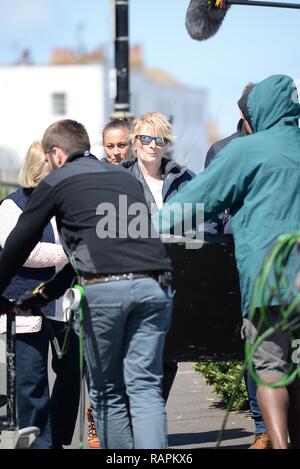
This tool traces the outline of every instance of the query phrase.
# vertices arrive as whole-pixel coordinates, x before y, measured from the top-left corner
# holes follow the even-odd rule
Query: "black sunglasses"
[[[157,146],[164,146],[166,142],[163,137],[154,137],[147,135],[137,135],[136,138],[137,138],[141,141],[142,145],[148,145],[154,140]]]

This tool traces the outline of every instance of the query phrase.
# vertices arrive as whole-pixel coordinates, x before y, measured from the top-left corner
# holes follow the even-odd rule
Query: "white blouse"
[[[144,177],[151,192],[153,196],[158,209],[161,209],[163,205],[162,188],[163,190],[163,180],[156,180],[152,178],[150,178],[144,175]]]
[[[68,261],[67,257],[61,245],[53,243],[39,242],[33,250],[24,264],[24,267],[37,268],[55,267],[58,272]],[[20,215],[22,214],[22,210],[17,206],[13,200],[9,199],[3,201],[0,207],[0,244],[3,249],[6,240],[16,224]],[[17,316],[16,321],[17,333],[23,333],[36,332],[41,329],[42,321],[41,316]],[[64,317],[62,307],[62,299],[56,300],[55,311],[55,316],[50,316],[51,319],[63,321]],[[6,332],[6,319],[5,315],[0,315],[0,333]],[[54,233],[56,243],[59,243],[59,239],[55,219],[53,218],[51,223]]]

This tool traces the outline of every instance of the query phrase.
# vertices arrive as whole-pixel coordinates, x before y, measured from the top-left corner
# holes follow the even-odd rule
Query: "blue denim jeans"
[[[36,425],[40,430],[40,434],[30,447],[34,449],[44,449],[59,448],[63,445],[71,444],[77,416],[80,393],[79,350],[78,338],[71,329],[70,333],[68,350],[61,360],[52,348],[52,367],[56,377],[51,396],[49,392],[48,377],[48,355],[50,336],[44,321],[40,332],[32,333],[16,334],[16,383],[17,413],[19,428],[23,428]],[[50,321],[61,347],[64,339],[65,324],[59,321]]]
[[[162,359],[165,337],[170,325],[172,309],[172,296],[169,289],[162,289],[154,278],[141,278],[89,285],[85,287],[84,331],[85,354],[90,380],[90,398],[97,430],[103,448],[131,449],[136,448],[167,448],[167,424],[165,406],[161,391],[162,369]],[[128,401],[130,409],[129,416]]]
[[[265,433],[267,431],[264,422],[258,403],[256,395],[257,389],[257,385],[248,371],[245,374],[245,378],[249,402],[251,417],[254,421],[255,425],[255,434]]]

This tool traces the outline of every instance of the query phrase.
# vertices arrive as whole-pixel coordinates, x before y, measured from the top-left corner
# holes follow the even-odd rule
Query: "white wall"
[[[108,120],[113,108],[113,103],[109,96],[108,66],[104,63],[90,65],[0,66],[0,168],[19,167],[26,151],[32,141],[41,139],[44,131],[51,123],[59,119],[71,118],[83,122],[91,138],[92,152],[99,157],[103,157],[103,149],[101,145],[102,129]],[[160,111],[169,117],[173,116],[174,133],[177,137],[174,147],[174,159],[197,172],[202,168],[207,148],[207,130],[205,109],[206,95],[202,90],[193,90],[180,86],[155,82],[141,73],[131,72],[131,94],[132,113],[136,115],[152,111]],[[67,107],[65,116],[53,114],[52,93],[65,93],[67,97]]]
[[[31,142],[37,139],[41,139],[44,131],[51,123],[59,119],[70,118],[80,121],[86,126],[92,143],[96,145],[96,149],[100,152],[101,129],[107,112],[108,101],[106,89],[106,70],[104,65],[64,65],[62,66],[0,66],[0,126],[1,130],[0,141],[0,167],[6,167],[14,161],[14,166],[18,166]],[[52,93],[66,93],[67,99],[66,115],[57,115],[52,112]]]

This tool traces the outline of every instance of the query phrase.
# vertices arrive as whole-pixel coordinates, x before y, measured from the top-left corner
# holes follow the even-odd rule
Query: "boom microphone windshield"
[[[185,24],[188,32],[192,39],[199,40],[205,40],[211,37],[216,34],[218,30],[221,25],[229,7],[226,7],[226,9],[216,8],[212,6],[209,0],[191,0],[187,10]]]
[[[231,5],[249,6],[272,7],[288,9],[300,9],[300,4],[257,0],[191,0],[187,10],[185,23],[188,32],[192,39],[199,40],[205,40],[213,36],[218,30],[227,12]]]

